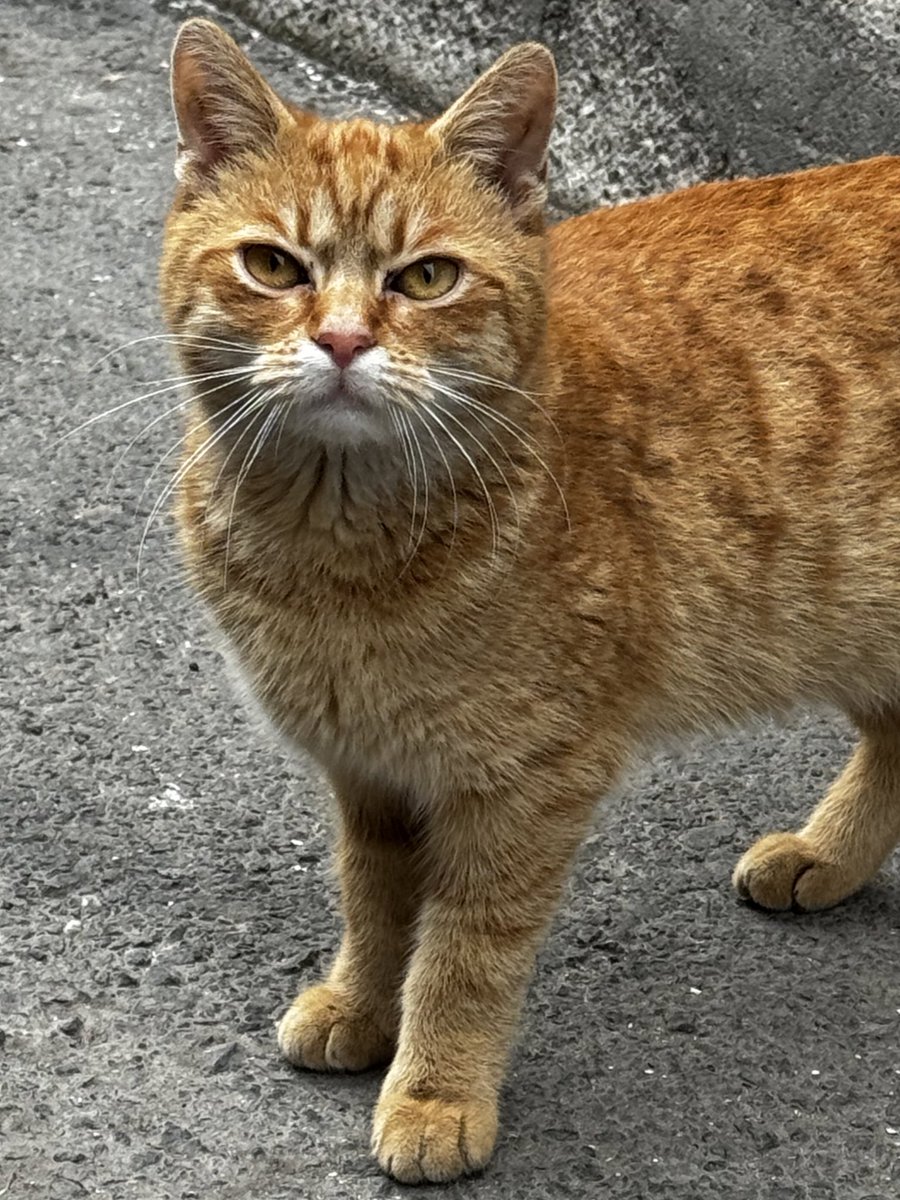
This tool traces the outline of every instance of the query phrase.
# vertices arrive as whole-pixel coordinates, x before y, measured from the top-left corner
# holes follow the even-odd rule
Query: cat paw
[[[305,990],[298,996],[279,1022],[277,1036],[281,1051],[292,1064],[313,1070],[332,1071],[360,1071],[389,1060],[393,1053],[393,1041],[370,1016],[354,1008],[341,993],[327,984],[319,984]]]
[[[403,1183],[446,1182],[484,1167],[490,1159],[497,1133],[497,1108],[495,1103],[480,1101],[449,1102],[436,1099],[419,1100],[401,1092],[385,1094],[376,1107],[371,1148],[383,1171]]]
[[[742,898],[769,910],[782,911],[793,909],[811,911],[832,907],[856,889],[839,866],[821,859],[814,847],[801,835],[790,833],[775,833],[762,838],[745,853],[738,863],[733,876],[733,885]]]

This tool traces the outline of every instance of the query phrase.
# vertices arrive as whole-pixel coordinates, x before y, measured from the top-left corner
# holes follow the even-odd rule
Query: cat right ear
[[[289,116],[287,108],[263,79],[231,37],[211,21],[193,18],[181,26],[174,44],[171,63],[171,91],[178,132],[178,152],[175,171],[179,181],[203,183],[221,166],[245,153],[263,149],[274,140],[281,122]]]
[[[557,76],[553,56],[544,45],[532,42],[512,47],[430,126],[432,134],[438,137],[449,157],[467,157],[481,178],[505,196],[518,223],[525,229],[540,225],[546,194],[547,152],[554,119],[557,85]]]

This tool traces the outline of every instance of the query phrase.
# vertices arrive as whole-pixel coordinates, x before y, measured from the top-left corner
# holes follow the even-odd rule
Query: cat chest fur
[[[344,594],[324,585],[297,586],[287,598],[274,599],[253,586],[214,589],[212,579],[221,580],[218,563],[209,565],[204,592],[245,697],[290,745],[308,751],[323,765],[376,776],[403,790],[434,795],[446,788],[490,788],[520,744],[526,754],[525,732],[533,718],[533,690],[526,679],[512,680],[499,666],[504,650],[481,623],[475,603],[419,605],[413,614],[401,605],[375,610],[370,598]],[[481,661],[485,668],[480,677],[472,672],[471,663]]]

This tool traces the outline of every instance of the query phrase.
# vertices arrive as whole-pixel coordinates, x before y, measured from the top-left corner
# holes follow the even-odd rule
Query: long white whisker
[[[182,434],[173,445],[161,457],[152,469],[142,489],[139,503],[143,503],[143,497],[156,475],[167,459],[184,444],[186,434]],[[216,416],[221,420],[228,414],[249,400],[246,391],[225,405]],[[201,422],[208,427],[212,417],[208,416]],[[211,444],[215,434],[211,434],[208,440]]]
[[[279,407],[281,414],[281,419],[279,424],[274,452],[275,458],[278,457],[282,435],[283,435],[286,423],[291,407],[291,403],[290,399],[286,399],[279,402]]]
[[[409,456],[413,466],[414,489],[413,496],[413,511],[409,521],[409,543],[412,547],[401,572],[401,577],[418,552],[428,526],[428,508],[431,502],[431,489],[428,485],[428,470],[419,440],[413,427],[413,422],[409,420],[409,414],[405,412],[400,415],[409,441]],[[419,523],[419,532],[415,534],[415,505],[419,490],[419,466],[422,470],[422,517]]]
[[[415,453],[413,463],[418,455],[419,461],[415,471],[416,481],[416,494],[419,490],[419,466],[422,470],[422,518],[410,558],[414,558],[422,543],[428,524],[428,507],[431,503],[431,488],[428,484],[428,469],[419,439],[415,434],[412,421],[407,418],[406,425],[409,436],[409,443]]]
[[[226,534],[226,543],[223,572],[223,591],[227,591],[227,580],[230,557],[232,524],[239,490],[244,480],[251,469],[278,414],[277,408],[273,408],[264,418],[260,428],[245,455],[234,486],[229,511]],[[261,397],[256,406],[260,412],[264,413],[264,406],[269,398],[268,392]]]
[[[143,380],[142,385],[152,388],[163,384],[189,384],[242,372],[250,374],[254,368],[248,365],[237,367],[219,368],[198,374],[192,372],[149,380]]]
[[[144,526],[139,546],[137,569],[137,580],[140,587],[141,568],[144,548],[148,534],[153,522],[170,496],[178,486],[189,470],[216,444],[233,428],[241,421],[246,414],[243,408],[239,408],[220,429],[204,441],[200,447],[190,455],[177,471],[156,500]]]
[[[555,474],[538,451],[532,441],[517,424],[503,414],[497,412],[481,401],[464,393],[433,383],[434,389],[474,411],[475,407],[487,417],[496,421],[501,427],[511,434],[537,462],[552,482],[560,498],[568,529],[571,533],[571,519],[564,491]]]
[[[105,494],[108,496],[116,475],[130,452],[139,440],[149,432],[153,427],[191,404],[193,398],[189,396],[183,399],[173,406],[166,409],[145,425],[141,429],[130,441],[118,457],[110,471],[105,488]]]
[[[450,542],[447,553],[447,561],[451,557],[455,543],[458,526],[459,514],[458,495],[451,467],[441,444],[431,427],[427,422],[428,410],[418,407],[412,410],[413,414],[419,417],[423,426],[428,433],[442,461],[446,471],[452,494],[453,508],[453,523]]]
[[[448,409],[433,399],[431,402],[432,406],[432,415],[435,415],[433,409],[436,408],[452,421],[465,433],[470,437],[492,465],[502,481],[508,493],[515,514],[517,537],[517,542],[521,532],[521,515],[517,498],[510,482],[501,465],[480,439],[474,435],[472,431]],[[502,444],[488,431],[490,435],[498,445]]]
[[[259,352],[243,343],[234,342],[208,335],[200,335],[169,333],[160,333],[141,336],[130,340],[110,350],[87,369],[91,371],[95,370],[106,361],[117,354],[135,345],[152,341],[159,342],[180,344],[191,343],[232,349],[255,354]]]
[[[513,435],[529,453],[534,454],[537,441],[524,427],[507,415],[499,412],[483,401],[464,392],[459,391],[446,385],[433,384],[438,388],[448,397],[479,411],[493,419],[506,431]]]
[[[421,407],[427,407],[431,415],[444,431],[466,460],[478,480],[486,500],[490,516],[492,536],[492,555],[495,560],[499,550],[499,521],[494,502],[486,483],[476,462],[465,447],[435,412],[430,404],[425,404]]]
[[[551,426],[558,440],[562,441],[562,437],[558,426],[546,407],[537,400],[535,396],[548,396],[543,392],[531,392],[514,385],[479,372],[431,365],[428,371],[467,382],[472,382],[501,389],[521,396],[534,406]]]
[[[405,428],[405,421],[401,424],[403,417],[390,406],[387,411],[401,447],[410,488],[412,516],[407,544],[411,547],[413,543],[415,510],[417,501],[417,478],[414,480],[414,464],[411,448]]]
[[[197,394],[191,394],[177,404],[158,415],[143,427],[130,441],[113,466],[106,487],[107,494],[116,473],[131,450],[139,439],[147,434],[150,429],[176,412],[194,402],[202,399],[237,382],[232,378],[228,378],[224,383],[220,383]],[[193,382],[202,382],[205,377],[201,377]]]
[[[85,429],[106,418],[134,405],[166,393],[174,391],[190,382],[205,382],[211,378],[222,378],[219,372],[197,377],[184,377],[163,387],[155,388],[150,391],[116,405],[98,414],[93,415],[58,438],[49,448],[54,452],[60,445]],[[229,368],[228,373],[231,378],[236,378],[241,375],[249,376],[252,372],[249,367]]]
[[[545,396],[549,393],[541,392],[533,392],[486,374],[466,369],[429,364],[429,371],[485,384],[520,395],[528,400],[538,395]]]
[[[210,500],[214,497],[221,481],[227,469],[229,463],[246,435],[252,428],[252,423],[248,422],[247,426],[234,441],[222,460],[209,491]],[[259,388],[243,398],[245,402],[240,416],[247,417],[256,413],[262,406],[264,389]]]
[[[452,390],[432,382],[433,389],[439,394],[462,404],[464,407],[468,407],[473,418],[496,444],[512,468],[520,471],[520,466],[515,461],[507,448],[485,422],[477,411],[466,404],[465,398],[459,395]],[[465,428],[464,423],[459,423]],[[451,415],[448,411],[446,415]]]

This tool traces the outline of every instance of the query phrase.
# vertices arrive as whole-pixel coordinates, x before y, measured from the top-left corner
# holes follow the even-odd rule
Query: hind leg
[[[833,906],[859,889],[872,877],[900,838],[900,711],[891,711],[878,716],[854,717],[862,737],[845,769],[799,833],[775,833],[762,838],[743,855],[734,872],[733,883],[740,896],[770,910],[816,910]]]

